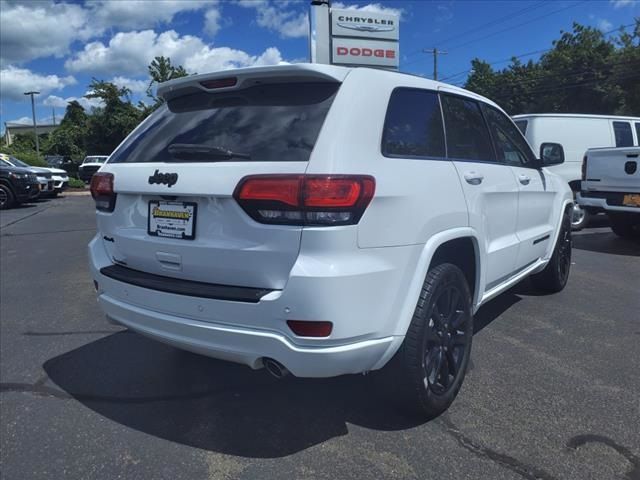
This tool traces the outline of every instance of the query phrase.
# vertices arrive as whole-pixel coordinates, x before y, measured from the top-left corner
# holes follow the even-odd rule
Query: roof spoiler
[[[200,92],[225,91],[230,91],[244,88],[261,83],[300,82],[310,81],[323,82],[342,82],[349,72],[349,68],[312,64],[295,64],[264,67],[255,67],[230,70],[188,76],[162,83],[158,86],[157,95],[167,101],[182,96]]]

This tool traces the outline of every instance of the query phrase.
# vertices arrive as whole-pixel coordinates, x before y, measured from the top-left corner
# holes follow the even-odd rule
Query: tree
[[[495,100],[510,114],[544,112],[619,114],[636,115],[640,112],[640,19],[636,19],[635,31],[629,34],[621,32],[618,39],[609,39],[596,28],[574,24],[571,32],[561,32],[561,37],[553,43],[553,47],[536,62],[530,61],[524,65],[515,57],[508,67],[495,72],[489,63],[476,58],[472,62],[472,71],[464,87]]]
[[[169,57],[157,56],[154,59],[148,67],[149,75],[151,79],[147,91],[147,95],[154,100],[156,104],[163,101],[152,93],[154,85],[174,79],[184,77],[188,75],[185,69],[181,66],[174,67]]]
[[[89,98],[100,98],[105,106],[94,109],[93,113],[88,118],[87,124],[86,141],[87,153],[94,154],[110,154],[116,147],[137,125],[143,117],[143,113],[131,103],[130,97],[131,91],[125,87],[119,87],[112,83],[100,80],[94,78],[89,87],[90,93],[85,96]]]

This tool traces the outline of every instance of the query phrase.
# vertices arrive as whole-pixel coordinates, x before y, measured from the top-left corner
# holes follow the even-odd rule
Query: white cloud
[[[107,46],[99,41],[86,44],[83,50],[65,62],[65,67],[72,72],[90,72],[94,74],[107,74],[115,72],[127,75],[144,75],[148,65],[154,57],[162,55],[171,58],[173,65],[182,65],[189,56],[201,50],[205,45],[200,38],[189,35],[180,36],[177,32],[171,30],[158,34],[152,30],[143,30],[145,31],[120,32],[111,38]]]
[[[634,6],[640,3],[636,0],[610,0],[610,3],[613,4],[614,8],[616,9],[623,8],[629,6]]]
[[[116,76],[109,81],[113,83],[119,87],[125,87],[129,89],[133,93],[140,93],[145,92],[149,85],[148,81],[129,78],[121,76]]]
[[[250,55],[243,51],[224,47],[211,48],[205,46],[200,52],[188,58],[184,65],[188,72],[192,72],[203,73],[250,66],[273,65],[284,63],[278,49],[274,47],[267,48],[261,55],[257,56]]]
[[[0,64],[5,65],[12,63],[22,63],[37,58],[52,56],[60,57],[68,53],[70,45],[79,35],[79,31],[83,29],[87,21],[87,13],[80,5],[61,3],[50,3],[32,2],[24,4],[1,2],[0,7],[2,11],[0,18],[0,42],[2,46],[0,57]]]
[[[268,48],[262,55],[253,56],[243,51],[225,47],[209,47],[200,38],[189,35],[181,36],[172,30],[158,34],[151,29],[139,32],[117,33],[106,45],[101,42],[88,43],[83,50],[65,62],[66,68],[74,72],[90,72],[94,74],[107,74],[115,72],[125,75],[146,75],[147,66],[155,56],[163,55],[170,58],[173,65],[183,65],[188,72],[204,73],[217,70],[256,65],[276,64],[282,61],[280,53],[276,48]]]
[[[400,8],[386,7],[379,3],[366,4],[362,6],[354,5],[348,5],[348,6],[341,2],[332,2],[332,8],[343,9],[368,12],[379,13],[392,14],[400,16],[404,13],[404,10]]]
[[[96,107],[100,107],[104,105],[102,100],[97,98],[93,98],[89,99],[84,97],[73,97],[73,96],[65,98],[53,95],[49,95],[42,103],[45,107],[46,106],[57,108],[66,108],[69,102],[74,101],[78,101],[82,107],[86,110],[90,110]]]
[[[77,80],[72,76],[60,77],[57,75],[42,75],[23,68],[8,66],[7,68],[0,70],[0,96],[4,99],[9,99],[18,101],[24,99],[23,93],[29,91],[40,91],[43,96],[52,91],[59,90],[69,85],[75,84]]]
[[[28,125],[32,125],[33,121],[32,117],[27,117],[25,116],[14,120],[10,120],[6,122],[8,123],[19,124]]]
[[[599,19],[597,25],[598,29],[599,29],[604,32],[608,32],[612,30],[613,28],[613,24],[609,21],[606,19]]]
[[[284,1],[271,3],[264,0],[239,0],[238,5],[248,8],[254,8],[256,11],[256,21],[259,26],[279,33],[282,38],[295,38],[307,36],[309,31],[308,16],[306,10],[302,12],[286,9],[292,2],[288,2]]]
[[[23,2],[0,0],[2,12],[0,19],[0,41],[2,45],[0,64],[4,65],[24,63],[34,59],[52,56],[61,57],[69,53],[70,48],[74,41],[80,40],[84,41],[101,36],[109,29],[116,28],[123,30],[140,30],[172,22],[178,13],[207,8],[207,26],[212,30],[216,24],[214,16],[219,15],[218,0],[97,0],[85,3],[84,7],[75,3],[34,1]],[[217,29],[221,28],[218,21]]]
[[[216,9],[210,9],[205,12],[205,20],[204,29],[205,33],[211,37],[213,37],[217,34],[221,27],[221,15],[220,10]]]
[[[170,23],[179,12],[193,11],[217,4],[217,1],[187,0],[134,0],[119,1],[106,0],[99,0],[87,4],[91,13],[92,25],[100,31],[113,27],[131,30],[149,28],[162,23]]]

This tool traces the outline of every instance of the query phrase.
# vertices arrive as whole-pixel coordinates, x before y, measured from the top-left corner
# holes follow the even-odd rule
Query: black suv
[[[39,196],[40,191],[39,182],[36,175],[25,168],[2,166],[0,164],[0,209],[4,209],[11,208],[14,204],[26,202],[33,200]]]

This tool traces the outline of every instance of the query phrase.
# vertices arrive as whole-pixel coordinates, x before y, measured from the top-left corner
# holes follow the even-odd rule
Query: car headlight
[[[11,178],[16,179],[20,179],[20,180],[29,178],[29,174],[24,173],[20,173],[10,172],[9,175]]]

